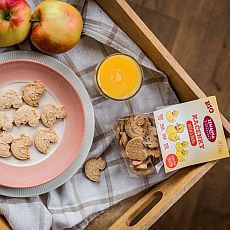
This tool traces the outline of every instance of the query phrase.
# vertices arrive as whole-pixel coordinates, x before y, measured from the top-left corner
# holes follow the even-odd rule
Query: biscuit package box
[[[154,112],[155,119],[158,137],[164,164],[165,172],[170,172],[187,166],[219,159],[229,157],[229,154],[225,138],[217,103],[216,98],[214,96],[174,105],[160,109]]]
[[[158,140],[156,127],[154,119],[152,112],[151,114],[133,114],[119,119],[114,125],[115,136],[117,141],[121,147],[121,155],[125,160],[125,165],[127,166],[128,172],[130,177],[145,176],[157,173],[163,165],[162,160],[159,143]]]

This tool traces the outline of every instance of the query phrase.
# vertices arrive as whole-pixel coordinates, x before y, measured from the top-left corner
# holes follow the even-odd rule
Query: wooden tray
[[[189,101],[207,96],[202,91],[166,49],[126,2],[125,0],[95,0],[103,9],[136,43],[154,63],[157,67],[159,69],[166,73],[170,82],[181,102]],[[199,166],[191,167],[183,169],[165,181],[155,186],[142,197],[110,227],[111,230],[136,229],[147,229],[154,223],[179,199],[200,179],[216,164],[216,161],[208,163]],[[230,147],[230,124],[222,114],[221,116],[228,144]],[[147,210],[152,202],[154,205],[136,224],[134,221],[137,216],[141,214],[143,210]],[[0,220],[0,229],[10,229],[5,219],[2,217]]]
[[[159,69],[166,73],[170,82],[181,102],[189,101],[207,96],[202,91],[160,42],[126,2],[125,0],[96,0],[107,14],[128,34],[153,62],[157,67]],[[216,164],[216,161],[197,166],[187,168],[181,170],[176,174],[165,181],[155,186],[118,219],[110,228],[111,230],[136,229],[147,229],[154,223],[180,198],[200,179]],[[221,115],[224,128],[227,139],[228,145],[230,147],[230,124],[223,115]],[[155,204],[137,223],[133,224],[135,219],[143,210],[148,209],[148,205],[154,202]]]

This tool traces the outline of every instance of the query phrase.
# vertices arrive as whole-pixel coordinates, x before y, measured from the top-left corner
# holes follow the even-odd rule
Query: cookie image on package
[[[66,115],[67,115],[63,105],[58,105],[48,104],[44,106],[41,115],[41,119],[43,123],[46,127],[52,127],[56,120],[59,119],[64,119]]]
[[[92,181],[97,182],[100,180],[100,175],[101,171],[103,171],[106,167],[106,162],[100,157],[97,159],[91,159],[87,161],[84,168],[86,177]]]
[[[29,126],[33,127],[38,125],[39,123],[40,116],[38,112],[32,107],[27,105],[25,105],[21,107],[15,112],[14,118],[14,122],[17,127],[18,127],[22,124],[24,125],[29,124]]]
[[[52,129],[44,128],[40,128],[42,129],[38,129],[35,134],[34,143],[36,147],[40,152],[45,154],[47,153],[49,148],[50,148],[51,144],[57,142],[58,138],[58,136],[56,132]]]
[[[5,90],[1,90],[2,92],[0,94],[0,111],[5,110],[3,109],[8,109],[12,107],[15,108],[19,108],[22,104],[23,102],[21,97],[18,93],[18,92],[12,89],[7,89]]]
[[[31,106],[36,107],[39,105],[40,96],[44,93],[45,89],[45,87],[43,83],[42,83],[38,80],[36,80],[36,81],[28,83],[26,85],[23,90],[22,95],[23,99],[27,104]]]
[[[9,118],[5,112],[0,111],[0,130],[5,131],[9,131],[11,130],[13,126],[13,122],[12,119]]]
[[[30,158],[29,148],[32,143],[31,138],[28,136],[24,134],[23,134],[19,137],[14,139],[12,143],[11,144],[11,149],[12,153],[17,159],[22,160],[26,160]]]
[[[6,158],[11,156],[10,148],[10,144],[13,140],[13,136],[11,134],[4,132],[0,134],[0,157]]]

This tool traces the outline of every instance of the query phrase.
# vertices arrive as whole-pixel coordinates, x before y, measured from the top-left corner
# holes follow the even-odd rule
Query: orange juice
[[[121,54],[113,54],[105,59],[105,60],[101,62],[97,68],[96,77],[96,83],[97,87],[102,94],[112,99],[117,100],[123,100],[128,99],[135,95],[139,90],[142,84],[143,79],[143,75],[142,70],[140,66],[135,59],[127,55]]]

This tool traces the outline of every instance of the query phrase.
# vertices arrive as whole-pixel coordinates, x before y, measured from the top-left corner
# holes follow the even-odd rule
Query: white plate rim
[[[48,66],[52,68],[60,73],[71,83],[74,88],[78,93],[82,101],[83,106],[85,115],[85,134],[82,146],[78,155],[75,161],[60,175],[54,179],[46,183],[41,185],[28,188],[12,188],[0,186],[0,194],[5,196],[16,197],[29,197],[43,194],[48,192],[62,185],[72,177],[80,168],[83,164],[87,157],[91,146],[93,141],[95,124],[94,113],[93,107],[88,93],[85,87],[72,70],[68,68],[65,64],[54,58],[37,52],[31,51],[8,51],[10,52],[0,53],[0,63],[16,60],[31,61],[37,62]]]

